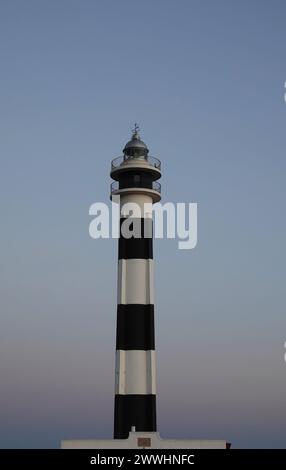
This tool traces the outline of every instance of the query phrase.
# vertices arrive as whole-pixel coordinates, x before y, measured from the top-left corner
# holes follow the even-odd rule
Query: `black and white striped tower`
[[[156,374],[154,322],[153,256],[152,229],[152,204],[161,200],[160,185],[157,180],[161,177],[161,166],[159,160],[148,155],[149,151],[145,143],[140,138],[136,124],[131,139],[124,147],[122,157],[117,158],[112,161],[111,176],[115,181],[111,184],[111,196],[115,195],[120,196],[120,229],[118,267],[118,292],[116,350],[114,428],[114,439],[120,439],[127,438],[132,427],[137,431],[156,432]],[[140,209],[140,214],[134,209],[134,202]],[[130,232],[136,235],[130,237]]]
[[[62,440],[61,449],[135,449],[148,447],[154,449],[224,449],[230,446],[225,440],[178,439],[161,439],[156,427],[156,389],[154,315],[153,260],[153,234],[152,205],[161,200],[161,188],[158,180],[161,176],[161,165],[159,160],[150,156],[147,146],[140,138],[136,124],[132,137],[123,150],[123,155],[113,160],[111,166],[111,177],[115,180],[111,185],[111,198],[117,196],[115,202],[120,203],[120,228],[118,266],[118,295],[117,318],[114,429],[114,439]]]

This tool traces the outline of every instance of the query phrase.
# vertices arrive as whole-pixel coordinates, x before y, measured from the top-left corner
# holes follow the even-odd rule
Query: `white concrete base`
[[[227,449],[227,442],[223,440],[216,440],[184,439],[180,440],[174,439],[162,439],[158,433],[152,432],[142,432],[130,431],[128,439],[112,439],[92,440],[94,439],[86,440],[65,440],[61,441],[61,449],[139,449],[137,448],[146,449],[223,449]]]

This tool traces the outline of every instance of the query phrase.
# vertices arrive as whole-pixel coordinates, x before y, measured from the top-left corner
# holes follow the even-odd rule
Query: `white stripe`
[[[130,209],[134,210],[136,208],[128,207],[129,204],[133,205],[135,204],[138,206],[136,211],[132,215],[132,217],[147,218],[152,218],[152,209],[153,201],[151,196],[140,194],[130,193],[132,194],[120,195],[120,205],[121,217],[130,217],[130,212],[129,214]]]
[[[154,304],[153,275],[153,259],[122,259],[118,261],[118,304]]]
[[[155,350],[148,351],[138,350],[116,350],[116,356],[115,393],[124,395],[135,394],[156,394],[156,370]]]

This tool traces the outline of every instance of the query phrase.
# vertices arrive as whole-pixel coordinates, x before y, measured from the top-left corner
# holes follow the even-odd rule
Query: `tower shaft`
[[[116,337],[116,374],[115,397],[114,438],[127,438],[132,427],[139,431],[156,431],[156,388],[155,359],[154,308],[153,267],[152,224],[152,218],[133,218],[129,221],[125,218],[121,218],[121,228],[126,221],[141,227],[142,238],[124,238],[121,233],[119,240],[118,280],[117,332]],[[143,195],[142,200],[149,198]]]

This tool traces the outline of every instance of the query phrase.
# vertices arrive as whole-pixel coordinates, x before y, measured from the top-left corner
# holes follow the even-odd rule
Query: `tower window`
[[[140,183],[141,179],[141,176],[139,175],[134,175],[134,182],[136,183]]]

